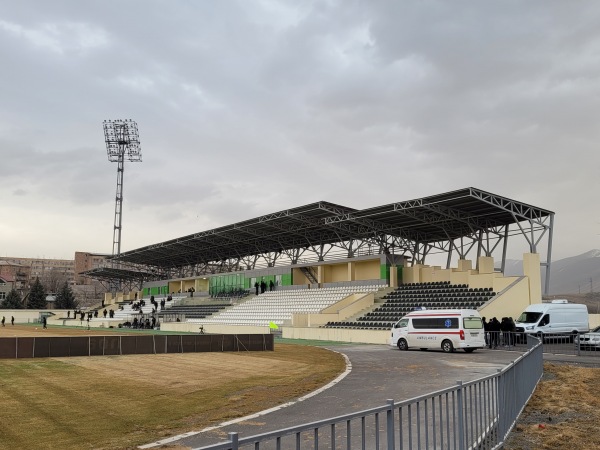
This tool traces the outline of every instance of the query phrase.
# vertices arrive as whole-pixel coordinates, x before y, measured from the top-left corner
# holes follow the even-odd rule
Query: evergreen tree
[[[17,291],[13,289],[8,294],[2,303],[1,307],[4,309],[23,309],[23,305],[21,302],[21,296]]]
[[[46,309],[46,293],[44,288],[39,279],[37,278],[32,286],[27,303],[27,309]]]
[[[55,309],[72,309],[77,308],[78,304],[75,298],[71,288],[66,280],[58,293],[56,297],[54,305]]]

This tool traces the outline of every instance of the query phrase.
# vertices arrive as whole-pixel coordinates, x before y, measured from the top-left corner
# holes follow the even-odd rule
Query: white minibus
[[[449,310],[421,310],[411,312],[402,318],[393,326],[390,343],[391,346],[396,346],[401,350],[406,350],[410,348],[418,348],[422,350],[433,349],[441,349],[445,352],[452,352],[456,349],[461,349],[469,353],[476,349],[485,347],[485,336],[482,319],[476,310],[461,309]]]
[[[589,318],[587,306],[583,304],[570,303],[565,299],[557,299],[547,303],[542,303],[529,305],[519,317],[515,323],[517,332],[537,335],[541,337],[546,334],[568,334],[574,336],[580,333],[585,333],[589,331]]]

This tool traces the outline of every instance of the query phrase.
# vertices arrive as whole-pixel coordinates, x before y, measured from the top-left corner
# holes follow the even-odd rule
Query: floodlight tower
[[[105,120],[103,124],[108,157],[109,161],[118,163],[117,178],[116,201],[112,252],[113,256],[119,256],[121,251],[122,206],[123,196],[123,179],[125,159],[132,162],[141,162],[142,160],[138,129],[135,121],[131,120]]]

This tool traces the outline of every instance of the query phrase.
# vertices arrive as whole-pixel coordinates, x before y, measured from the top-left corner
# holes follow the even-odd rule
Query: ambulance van
[[[418,348],[422,350],[433,349],[440,349],[445,352],[452,352],[456,349],[461,349],[469,353],[476,349],[485,347],[485,336],[482,319],[477,311],[465,309],[421,310],[411,312],[402,318],[393,326],[391,334],[390,345],[406,351],[410,348]]]

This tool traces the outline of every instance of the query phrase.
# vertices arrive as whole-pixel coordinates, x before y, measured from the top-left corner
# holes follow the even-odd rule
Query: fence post
[[[394,399],[387,399],[389,409],[387,411],[387,450],[395,450],[395,441],[394,418]]]
[[[463,388],[463,384],[462,380],[456,381],[457,387],[457,397],[458,419],[458,449],[465,449],[464,421]]]
[[[236,432],[230,432],[228,433],[231,444],[231,450],[238,450],[238,433]]]
[[[498,442],[502,442],[504,439],[504,423],[505,423],[503,411],[505,410],[505,393],[504,378],[502,373],[502,369],[497,369],[497,403],[495,412],[498,418],[497,425],[497,436]]]

